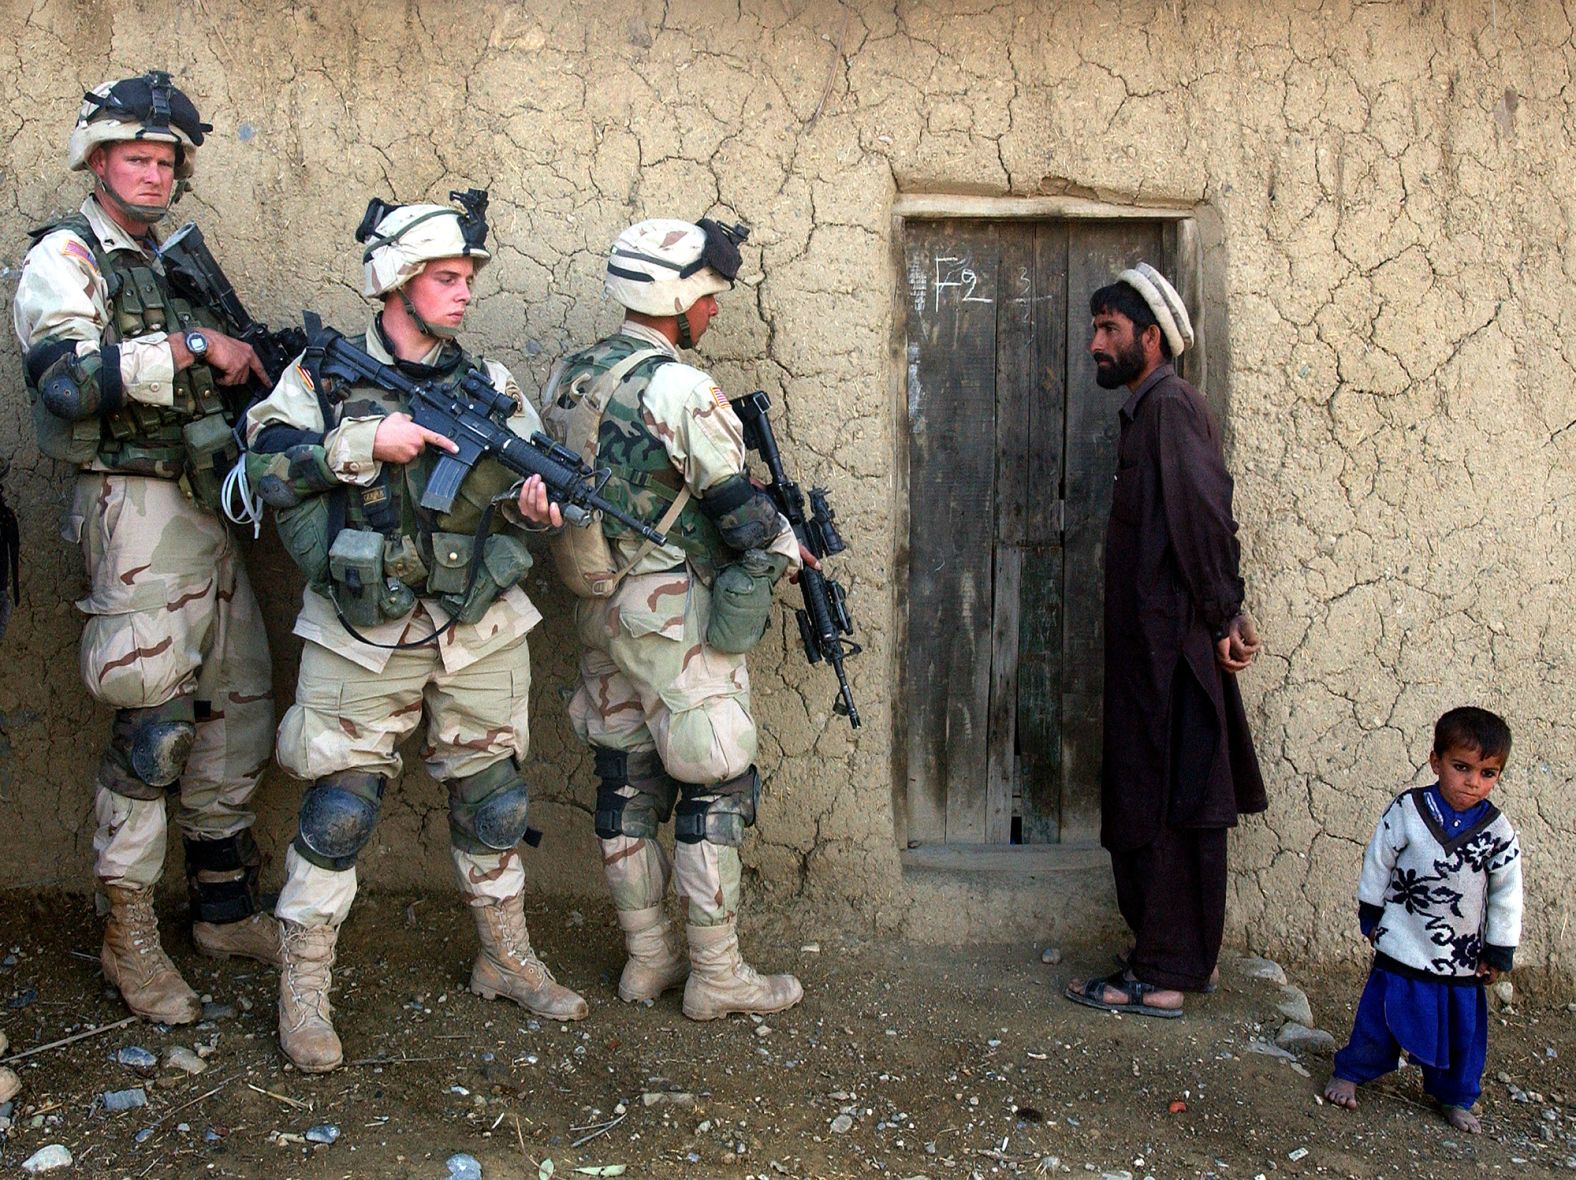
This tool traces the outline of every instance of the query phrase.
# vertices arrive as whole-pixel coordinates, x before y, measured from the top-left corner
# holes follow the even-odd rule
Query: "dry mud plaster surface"
[[[275,321],[310,305],[350,329],[364,316],[349,233],[371,193],[415,201],[475,183],[491,188],[496,252],[470,320],[471,341],[536,388],[554,356],[615,323],[599,299],[600,255],[619,228],[640,216],[725,210],[754,226],[745,281],[726,301],[705,357],[730,392],[763,386],[783,409],[782,433],[804,481],[830,485],[855,557],[842,559],[868,651],[852,668],[866,728],[831,721],[827,677],[802,666],[786,611],[753,659],[769,795],[746,857],[765,902],[813,904],[919,934],[936,923],[911,907],[895,855],[891,718],[903,589],[891,579],[904,489],[895,482],[893,195],[900,192],[1057,195],[1197,208],[1205,234],[1213,400],[1226,409],[1251,595],[1270,650],[1245,683],[1274,802],[1236,838],[1230,937],[1273,952],[1327,956],[1351,949],[1351,892],[1361,845],[1387,796],[1420,773],[1432,719],[1445,706],[1476,700],[1508,714],[1518,741],[1501,800],[1521,829],[1531,868],[1526,958],[1568,972],[1576,941],[1559,881],[1572,864],[1567,509],[1576,402],[1571,337],[1571,19],[1558,3],[1217,4],[414,4],[385,6],[359,27],[338,7],[208,1],[180,15],[162,4],[8,4],[0,14],[0,120],[11,149],[1,185],[0,260],[13,280],[28,226],[76,202],[82,186],[61,164],[69,119],[84,85],[156,64],[172,67],[217,127],[181,215],[200,217],[253,311]],[[0,392],[11,494],[29,539],[26,602],[5,641],[12,672],[0,686],[0,808],[15,839],[0,882],[80,885],[90,843],[86,789],[106,717],[87,704],[75,674],[74,556],[51,540],[68,479],[35,455],[16,378]],[[542,578],[531,783],[549,845],[535,859],[544,880],[596,889],[589,762],[567,730],[555,693],[572,671],[562,596]],[[441,792],[415,772],[391,796],[364,875],[376,885],[444,887]],[[266,539],[253,559],[273,629],[281,704],[291,691],[295,578]],[[290,827],[296,789],[272,775],[261,793],[263,844],[277,850]]]

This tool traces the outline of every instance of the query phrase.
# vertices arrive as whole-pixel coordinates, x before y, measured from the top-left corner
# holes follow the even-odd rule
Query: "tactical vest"
[[[649,521],[660,519],[678,496],[684,482],[662,442],[646,427],[642,411],[645,391],[664,357],[640,363],[613,393],[603,413],[597,439],[597,466],[612,470],[602,494],[630,515]],[[702,579],[709,584],[718,568],[734,559],[733,551],[726,546],[714,524],[701,511],[696,500],[691,497],[667,532],[669,543],[682,549]],[[648,345],[625,335],[614,335],[567,359],[557,391],[556,418],[570,407],[564,402],[625,358]],[[604,516],[601,527],[611,540],[632,534],[626,525]]]
[[[79,465],[97,461],[112,471],[176,479],[190,472],[189,450],[202,451],[222,441],[236,421],[236,413],[218,393],[212,369],[205,363],[194,363],[173,377],[173,405],[163,407],[128,401],[118,410],[74,423],[58,418],[46,410],[30,378],[27,386],[41,450],[53,458]],[[111,320],[100,342],[105,347],[144,335],[202,328],[225,330],[219,315],[174,293],[160,267],[135,250],[104,250],[86,216],[78,212],[30,232],[34,245],[56,230],[69,230],[87,244],[106,283]]]
[[[370,486],[343,485],[276,514],[281,538],[315,590],[331,598],[352,626],[369,626],[408,614],[417,597],[436,597],[462,622],[474,624],[502,592],[522,580],[532,564],[529,552],[518,531],[493,509],[485,535],[479,531],[490,506],[513,487],[519,477],[490,457],[478,462],[465,476],[449,513],[432,513],[419,505],[439,452],[429,447],[408,464],[382,463],[378,478]],[[333,413],[325,432],[347,418],[380,417],[409,409],[397,393],[369,384],[334,385],[320,376],[313,379]],[[456,388],[470,369],[484,369],[482,361],[462,352],[451,370],[428,378],[442,389]],[[368,342],[364,335],[348,342],[365,352]]]

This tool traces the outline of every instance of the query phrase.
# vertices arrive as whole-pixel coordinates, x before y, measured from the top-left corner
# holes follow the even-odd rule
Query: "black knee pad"
[[[297,853],[310,862],[326,869],[341,871],[352,867],[359,852],[370,839],[377,820],[386,783],[384,776],[356,771],[345,771],[320,778],[306,793],[301,806],[298,832],[294,844]]]
[[[472,775],[448,781],[451,843],[454,847],[476,854],[512,849],[523,839],[534,845],[541,837],[528,826],[529,790],[514,759],[508,758]]]
[[[195,697],[187,695],[157,707],[117,710],[112,724],[110,757],[105,760],[114,770],[129,771],[129,775],[101,772],[100,781],[110,790],[136,798],[157,798],[180,778],[194,742],[196,713]],[[150,795],[145,788],[154,788]]]
[[[654,838],[661,824],[671,818],[679,784],[667,774],[654,751],[628,753],[594,746],[599,783],[595,814],[595,833],[601,840],[619,837]],[[634,788],[636,794],[628,796],[619,793],[626,787]]]
[[[755,767],[751,766],[745,773],[718,784],[680,783],[681,795],[675,820],[675,840],[689,844],[704,841],[723,846],[736,847],[742,845],[745,829],[754,825],[759,800],[760,780]]]
[[[218,924],[243,920],[259,910],[257,887],[261,855],[249,828],[233,836],[214,840],[184,838],[188,892],[195,920]]]

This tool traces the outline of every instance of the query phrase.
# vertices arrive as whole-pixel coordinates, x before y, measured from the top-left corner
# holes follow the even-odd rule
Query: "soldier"
[[[188,177],[209,126],[166,72],[151,72],[97,87],[86,95],[68,147],[70,169],[91,171],[95,187],[78,212],[35,231],[20,277],[13,310],[39,442],[46,454],[75,465],[79,472],[65,536],[81,545],[90,591],[76,604],[88,617],[80,647],[80,669],[90,695],[115,709],[110,740],[96,775],[95,871],[108,909],[101,960],[105,975],[139,1017],[172,1025],[197,1020],[201,1005],[160,946],[152,897],[166,857],[166,793],[178,793],[196,947],[205,954],[278,961],[278,930],[257,902],[258,856],[249,801],[268,761],[272,711],[270,660],[258,608],[231,535],[218,513],[215,463],[229,446],[233,412],[215,390],[264,375],[252,348],[224,333],[217,311],[177,296],[166,279],[153,230]]]
[[[594,819],[608,882],[629,952],[617,992],[627,1002],[650,999],[686,980],[682,1011],[693,1020],[786,1009],[802,999],[803,987],[791,974],[760,976],[740,955],[737,928],[744,829],[754,823],[760,788],[745,652],[763,633],[773,583],[801,562],[797,540],[771,500],[746,477],[742,426],[715,380],[680,360],[677,346],[692,348],[718,313],[717,295],[733,286],[746,229],[655,218],[636,224],[617,237],[607,265],[606,292],[627,310],[619,332],[560,362],[542,397],[550,433],[614,473],[604,493],[638,517],[661,520],[670,543],[654,547],[609,521],[603,524],[615,572],[592,587],[567,573],[575,563],[560,559],[571,589],[584,596],[575,621],[584,650],[570,716],[579,735],[592,746],[599,785]],[[663,908],[671,868],[656,835],[676,806],[674,872],[677,891],[688,903],[688,963]],[[569,528],[554,544],[577,546],[586,538]]]
[[[467,474],[451,513],[434,515],[418,507],[437,450],[455,451],[453,442],[414,423],[396,395],[370,384],[338,384],[315,364],[311,348],[267,399],[250,410],[247,425],[255,481],[270,503],[298,503],[278,514],[279,532],[309,581],[294,631],[305,641],[296,696],[279,729],[276,756],[287,772],[309,781],[276,912],[285,929],[279,1024],[282,1050],[303,1071],[328,1072],[343,1061],[328,999],[337,933],[356,891],[356,855],[370,838],[387,781],[402,771],[396,745],[427,716],[426,766],[448,788],[452,862],[482,942],[469,987],[486,998],[507,997],[542,1017],[577,1021],[588,1013],[584,999],[557,982],[531,949],[523,909],[524,872],[516,844],[527,835],[527,787],[519,768],[528,751],[529,632],[541,617],[520,585],[532,561],[524,543],[525,522],[562,523],[537,477],[512,487],[513,475],[489,460]],[[455,341],[477,270],[490,258],[478,206],[390,205],[374,198],[356,238],[365,243],[363,295],[382,304],[357,347],[415,378],[454,385],[476,368],[519,404],[510,427],[528,438],[541,424],[505,366],[466,354]]]

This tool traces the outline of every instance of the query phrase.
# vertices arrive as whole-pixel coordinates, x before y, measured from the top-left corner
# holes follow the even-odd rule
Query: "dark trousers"
[[[1163,827],[1152,843],[1135,849],[1111,852],[1119,910],[1136,938],[1132,969],[1137,979],[1157,987],[1202,991],[1216,965],[1223,936],[1227,873],[1227,830]]]

